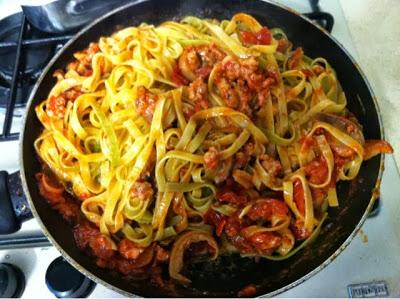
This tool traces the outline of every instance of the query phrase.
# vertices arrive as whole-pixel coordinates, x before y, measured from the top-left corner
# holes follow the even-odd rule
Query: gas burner
[[[31,45],[24,47],[24,52],[21,58],[23,63],[24,69],[22,75],[23,77],[30,76],[34,79],[38,77],[42,68],[44,67],[51,57],[54,51],[54,47],[40,47],[36,45]],[[18,36],[20,29],[22,17],[22,13],[16,13],[18,14],[11,15],[0,21],[0,42],[11,42],[16,43],[18,40]],[[15,61],[15,47],[9,47],[7,48],[0,49],[0,54],[2,58],[0,61],[0,75],[9,82],[11,82],[13,71],[13,63],[9,63]],[[48,34],[37,30],[28,24],[26,29],[25,36],[33,39],[44,38],[48,36]]]
[[[21,54],[19,80],[16,90],[15,106],[16,108],[24,106],[29,96],[29,94],[42,69],[53,55],[55,50],[55,46],[43,47],[36,45],[26,45]],[[7,47],[0,47],[0,76],[0,108],[6,108],[10,94],[10,90],[13,73],[14,65],[16,58],[16,47],[9,46]],[[17,13],[0,20],[0,43],[11,43],[16,44],[18,41],[18,36],[20,29],[22,17],[22,13]],[[38,31],[27,23],[25,31],[25,36],[34,39],[45,38],[49,34]]]
[[[21,108],[25,106],[30,94],[34,84],[32,83],[20,82],[17,87],[16,94],[15,108]],[[8,82],[3,81],[1,77],[0,80],[0,113],[2,112],[6,109],[9,96],[10,96],[10,87],[8,83]],[[19,109],[15,109],[13,114],[15,115],[13,116],[21,116],[22,111]]]

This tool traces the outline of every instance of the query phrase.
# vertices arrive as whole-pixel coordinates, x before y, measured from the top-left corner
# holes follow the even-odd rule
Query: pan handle
[[[33,218],[30,208],[22,189],[22,184],[19,171],[9,174],[5,171],[0,171],[0,234],[10,234],[16,232],[20,229],[22,222]]]

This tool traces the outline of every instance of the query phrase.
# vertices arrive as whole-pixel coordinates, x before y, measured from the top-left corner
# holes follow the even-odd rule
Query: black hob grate
[[[21,113],[17,113],[16,109],[24,107],[28,99],[30,92],[39,76],[41,71],[54,55],[57,50],[61,48],[64,43],[70,39],[73,35],[66,35],[62,36],[45,33],[34,28],[27,22],[23,12],[10,16],[0,21],[0,54],[2,58],[0,62],[0,110],[4,115],[4,119],[3,126],[0,133],[0,141],[5,141],[16,140],[20,137],[18,132],[12,132],[11,130],[14,117],[21,117]]]

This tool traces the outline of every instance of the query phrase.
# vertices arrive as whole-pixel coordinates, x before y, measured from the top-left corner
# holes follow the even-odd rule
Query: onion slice
[[[190,231],[183,234],[175,241],[170,255],[169,272],[170,277],[174,279],[183,284],[190,284],[191,280],[179,273],[183,269],[184,262],[183,260],[185,251],[193,243],[198,243],[196,242],[206,241],[213,250],[212,260],[216,259],[218,255],[218,245],[211,235],[203,232],[197,231]]]

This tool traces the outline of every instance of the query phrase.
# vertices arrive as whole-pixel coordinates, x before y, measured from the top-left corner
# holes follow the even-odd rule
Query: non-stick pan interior
[[[171,1],[149,1],[131,4],[101,20],[81,34],[67,47],[63,49],[55,61],[46,71],[33,95],[26,120],[22,146],[23,164],[26,182],[33,205],[51,239],[55,241],[78,269],[107,283],[111,286],[132,294],[157,297],[168,296],[236,296],[239,290],[250,283],[257,286],[257,295],[269,293],[284,287],[298,280],[320,266],[338,250],[357,226],[365,212],[370,201],[371,195],[380,171],[380,156],[363,164],[358,178],[353,183],[340,183],[337,189],[341,207],[329,210],[329,218],[324,226],[318,239],[310,246],[286,261],[278,262],[261,260],[257,263],[251,260],[235,256],[222,258],[215,264],[200,264],[192,266],[188,271],[193,281],[192,287],[186,288],[179,287],[174,291],[152,287],[149,283],[127,280],[119,274],[97,268],[94,260],[78,250],[73,239],[71,227],[54,212],[39,195],[34,175],[41,169],[32,146],[34,141],[40,133],[41,127],[35,115],[34,107],[46,98],[55,81],[51,74],[57,69],[65,67],[72,58],[73,53],[86,47],[90,42],[97,41],[99,37],[112,34],[116,29],[145,22],[151,24],[157,24],[165,20],[178,19],[182,16],[191,15],[213,18],[229,18],[237,12],[245,12],[253,15],[263,24],[271,28],[278,27],[283,29],[295,46],[301,46],[309,57],[325,57],[336,70],[348,100],[348,108],[357,116],[364,128],[365,137],[377,139],[381,138],[378,114],[370,91],[358,69],[338,44],[332,41],[330,37],[297,15],[273,4],[260,1],[213,0],[209,1]]]

